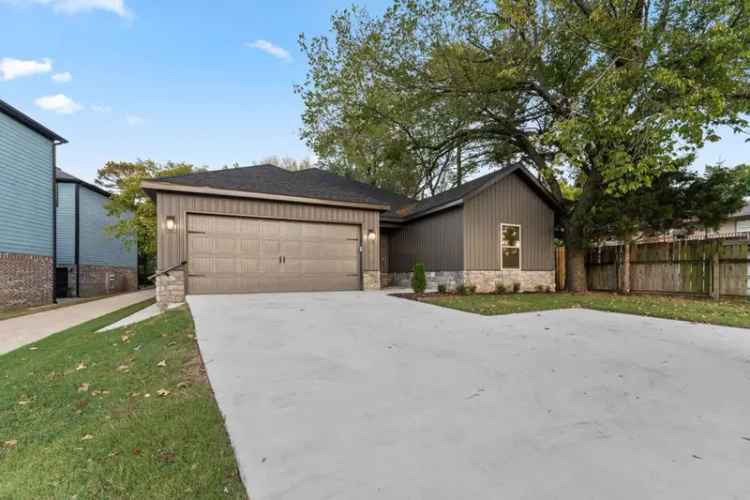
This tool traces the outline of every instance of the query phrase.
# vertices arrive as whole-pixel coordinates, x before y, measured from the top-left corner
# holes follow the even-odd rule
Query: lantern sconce
[[[174,232],[176,227],[176,221],[174,216],[167,216],[166,219],[166,227],[167,231],[172,232]]]
[[[376,238],[376,234],[374,230],[373,229],[369,229],[368,231],[367,238],[369,241],[374,241]]]

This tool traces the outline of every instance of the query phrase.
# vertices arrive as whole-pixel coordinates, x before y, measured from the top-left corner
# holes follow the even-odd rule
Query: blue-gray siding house
[[[54,301],[55,223],[55,166],[56,146],[68,142],[63,138],[0,99],[0,309],[48,304]]]
[[[137,273],[138,259],[135,245],[128,247],[122,241],[107,234],[106,227],[116,222],[117,218],[108,215],[105,206],[109,197],[109,193],[97,186],[86,182],[57,168],[57,270],[58,296],[74,296],[87,297],[112,293],[130,291],[137,289],[138,280]]]

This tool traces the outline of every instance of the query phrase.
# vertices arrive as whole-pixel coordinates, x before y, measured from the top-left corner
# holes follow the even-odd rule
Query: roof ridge
[[[198,175],[241,170],[262,167],[272,167],[286,172],[290,172],[289,171],[280,167],[271,164],[265,163],[266,164],[249,165],[230,168],[224,168],[213,170],[207,170],[201,171],[191,172],[187,174],[167,176],[159,176],[152,179],[153,180],[162,180],[187,177]]]
[[[362,186],[365,186],[369,188],[374,189],[398,196],[410,201],[417,201],[412,198],[405,196],[395,192],[388,189],[382,188],[369,183],[358,180],[351,177],[339,175],[324,169],[317,167],[310,167],[310,168],[294,172],[296,173],[308,170],[316,170],[325,174],[347,180],[347,181],[356,183]]]

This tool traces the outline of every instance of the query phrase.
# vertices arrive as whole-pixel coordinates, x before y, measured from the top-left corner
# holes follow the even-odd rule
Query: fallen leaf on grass
[[[166,367],[167,365],[166,360],[163,360],[158,363],[157,364],[158,367]]]
[[[82,383],[78,388],[78,392],[88,392],[89,388],[89,384],[87,383]]]
[[[140,351],[142,347],[142,344],[137,344],[139,345],[135,346],[133,350],[136,352]]]
[[[33,347],[29,347],[30,352],[31,351],[35,351],[39,349],[38,347],[34,346]]]
[[[79,371],[87,368],[87,366],[82,362],[80,362],[76,367],[76,371]]]
[[[121,365],[117,367],[117,371],[121,371],[122,372],[130,370],[128,365]]]
[[[150,396],[150,393],[146,393],[144,396],[144,398],[150,398],[151,394]]]
[[[85,434],[81,439],[82,441],[89,440],[93,439],[93,435],[89,434]]]
[[[121,336],[121,340],[123,343],[127,343],[129,340],[129,336],[127,335],[123,335]]]
[[[179,382],[176,387],[179,389],[184,388],[189,386],[190,385],[186,382]]]
[[[16,404],[23,406],[27,405],[31,403],[31,400],[21,400]]]
[[[161,389],[157,391],[157,394],[160,396],[165,397],[170,394],[170,391],[169,391],[165,389]]]
[[[17,446],[17,440],[13,439],[11,440],[5,441],[3,444],[3,448],[10,449],[15,449]]]

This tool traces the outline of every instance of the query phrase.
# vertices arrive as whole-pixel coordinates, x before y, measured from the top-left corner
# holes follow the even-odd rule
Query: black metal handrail
[[[170,267],[164,270],[158,270],[152,275],[147,278],[152,281],[159,276],[163,275],[167,275],[168,276],[170,271],[172,271],[187,264],[187,261],[184,261],[180,263]]]

